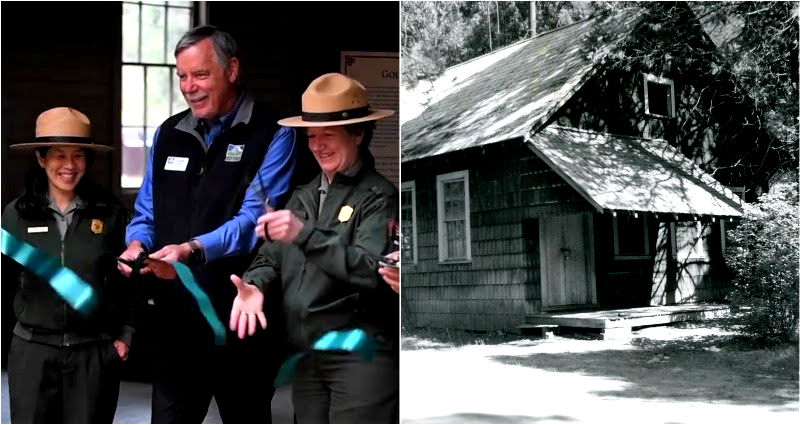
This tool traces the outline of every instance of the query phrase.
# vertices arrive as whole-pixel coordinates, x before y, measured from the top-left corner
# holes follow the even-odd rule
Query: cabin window
[[[646,215],[642,214],[619,214],[613,218],[614,242],[614,253],[616,259],[649,259],[650,255],[649,246],[649,235]]]
[[[663,117],[675,117],[675,102],[674,83],[672,79],[657,76],[649,74],[644,74],[644,95],[646,114]]]
[[[437,187],[439,254],[440,262],[467,262],[471,260],[471,249],[469,203],[469,176],[467,170],[455,172],[437,176]]]
[[[676,226],[676,238],[678,257],[681,259],[709,259],[708,239],[710,232],[710,223],[705,223],[699,220],[692,222],[678,222]]]
[[[417,260],[417,228],[415,181],[402,182],[401,199],[401,259],[403,264],[416,264]]]
[[[121,121],[122,143],[121,157],[122,161],[121,188],[137,188],[141,186],[146,169],[149,153],[156,128],[168,117],[187,108],[176,82],[173,49],[182,34],[192,28],[192,1],[151,2],[127,2],[123,3],[122,28],[122,112]]]

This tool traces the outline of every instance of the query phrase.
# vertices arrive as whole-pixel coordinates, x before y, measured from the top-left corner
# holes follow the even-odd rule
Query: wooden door
[[[540,245],[542,284],[542,309],[547,310],[568,309],[586,307],[596,304],[593,227],[593,218],[592,213],[575,214],[545,217],[540,218]]]

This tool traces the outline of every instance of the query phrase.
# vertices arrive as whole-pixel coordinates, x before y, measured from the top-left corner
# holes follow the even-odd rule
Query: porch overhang
[[[546,163],[594,207],[600,212],[614,212],[651,213],[687,217],[711,216],[725,218],[740,217],[743,213],[740,198],[663,140],[615,135],[556,126],[550,126],[525,137],[525,141],[532,151]]]

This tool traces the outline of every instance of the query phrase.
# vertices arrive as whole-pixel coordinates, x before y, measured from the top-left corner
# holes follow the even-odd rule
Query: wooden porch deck
[[[526,324],[519,327],[521,331],[527,327],[539,325],[550,325],[577,328],[599,329],[603,339],[613,339],[629,337],[632,328],[667,324],[684,321],[723,317],[729,313],[729,306],[720,304],[685,304],[681,305],[657,306],[635,308],[604,310],[557,312],[526,315]]]

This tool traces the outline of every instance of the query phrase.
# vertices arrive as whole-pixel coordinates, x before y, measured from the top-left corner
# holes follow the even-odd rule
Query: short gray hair
[[[174,52],[175,58],[184,50],[207,38],[211,38],[219,64],[226,70],[229,60],[234,57],[238,57],[238,45],[234,38],[228,33],[215,26],[209,25],[195,27],[195,28],[187,32],[181,37],[176,46]]]

